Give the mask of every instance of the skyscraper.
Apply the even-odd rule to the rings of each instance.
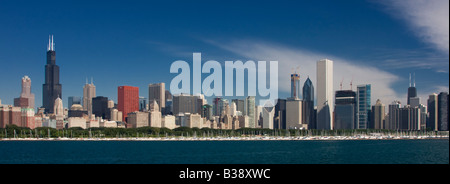
[[[165,84],[166,83],[159,83],[155,84],[149,84],[149,95],[148,100],[149,104],[155,100],[159,106],[159,112],[163,112],[166,106],[165,104],[166,100],[165,93],[166,95]]]
[[[395,110],[397,115],[397,119],[398,125],[397,129],[400,130],[420,130],[421,119],[420,114],[421,116],[420,109],[417,107],[412,107],[408,105],[407,105],[403,108],[399,108]]]
[[[399,113],[398,109],[402,108],[401,107],[401,102],[399,101],[393,101],[389,106],[389,115],[388,122],[389,122],[386,128],[393,130],[398,130],[399,128]]]
[[[213,99],[213,106],[214,116],[220,116],[221,112],[221,105],[219,105],[219,103],[222,99],[221,97],[217,97]]]
[[[286,99],[279,99],[278,98],[277,103],[275,106],[275,112],[274,117],[278,119],[279,120],[275,122],[278,123],[273,127],[276,129],[286,129]]]
[[[64,112],[63,103],[62,99],[58,97],[55,101],[54,104],[53,111],[55,116],[56,122],[56,129],[63,129],[64,127]]]
[[[256,126],[257,126],[255,122],[256,122],[256,115],[260,116],[258,115],[260,114],[255,114],[255,98],[254,96],[250,96],[245,99],[245,103],[246,115],[248,116],[249,124],[249,128],[256,128]]]
[[[149,126],[152,127],[156,127],[161,128],[162,126],[162,113],[158,110],[160,109],[158,104],[156,100],[154,99],[149,105]]]
[[[22,90],[19,98],[15,98],[14,101],[14,106],[19,107],[25,108],[29,108],[34,109],[35,100],[35,96],[32,92],[31,94],[31,80],[28,76],[24,76],[22,79]]]
[[[86,83],[84,87],[83,88],[83,109],[88,112],[89,117],[92,113],[92,98],[96,97],[96,88],[94,84],[93,85],[93,81],[91,78],[91,84],[88,84],[88,82],[86,78]]]
[[[410,73],[409,79],[410,81],[408,90],[407,99],[407,105],[410,105],[410,99],[413,98],[417,97],[417,91],[415,87],[415,74],[414,77],[414,81],[412,85],[411,80],[411,75]]]
[[[449,131],[448,125],[449,121],[448,117],[449,109],[449,93],[445,92],[441,92],[438,96],[438,130],[441,131]]]
[[[339,91],[336,91],[335,104],[335,124],[334,129],[355,129],[356,121],[356,94],[354,91],[348,90],[343,90]]]
[[[244,101],[245,100],[237,99],[232,99],[232,103],[233,101],[236,105],[236,111],[240,111],[243,115],[245,113],[244,106],[245,108]]]
[[[230,108],[230,115],[234,117],[235,116],[237,116],[237,108],[236,103],[232,102]]]
[[[95,114],[96,117],[101,117],[104,119],[109,119],[109,113],[110,109],[108,107],[108,99],[107,97],[99,96],[97,97],[92,98],[92,114]]]
[[[304,123],[304,124],[308,124],[308,128],[311,129],[316,129],[316,114],[314,111],[314,87],[312,82],[308,75],[308,77],[305,82],[303,88],[303,111],[304,119],[303,117]]]
[[[333,61],[326,59],[324,59],[317,62],[317,119],[317,129],[330,130],[334,127],[334,123],[332,117],[333,112],[331,108],[334,107],[333,76]]]
[[[45,82],[43,85],[43,106],[45,109],[45,113],[53,113],[54,109],[53,109],[55,101],[58,97],[62,98],[62,86],[59,82],[59,67],[56,63],[56,58],[55,45],[53,40],[53,36],[52,34],[50,38],[49,36],[49,43],[47,49],[47,62],[45,66]]]
[[[420,110],[420,119],[421,117],[420,122],[421,122],[420,125],[420,130],[426,130],[426,126],[428,121],[428,115],[427,106],[426,106],[423,104],[418,104],[420,105],[416,108],[419,108]]]
[[[374,106],[372,106],[372,117],[373,121],[370,123],[373,124],[373,127],[370,128],[377,129],[386,129],[385,124],[385,105],[380,102],[379,98]]]
[[[202,106],[202,117],[204,117],[208,120],[212,120],[213,118],[213,109],[211,105],[206,104]]]
[[[303,125],[302,122],[302,100],[289,98],[286,102],[286,129],[301,129],[305,127],[304,123]]]
[[[291,74],[291,98],[298,99],[299,99],[300,85],[300,75],[296,73],[295,74]]]
[[[129,113],[137,111],[139,111],[139,89],[138,87],[126,86],[119,86],[118,89],[118,110],[122,112],[122,120],[124,123]]]
[[[371,109],[371,86],[370,84],[367,84],[363,85],[358,85],[357,88],[357,129],[367,129],[369,124],[370,119],[370,115],[369,113]]]
[[[262,109],[263,119],[262,128],[274,129],[273,125],[275,124],[273,123],[274,117],[274,113],[275,109],[272,104],[272,106],[263,107]]]
[[[429,95],[429,98],[427,102],[428,112],[428,116],[429,116],[426,127],[434,131],[437,131],[438,129],[438,96],[436,93],[432,93],[434,94]]]

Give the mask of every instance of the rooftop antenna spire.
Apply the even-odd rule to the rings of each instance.
[[[49,34],[49,42],[47,47],[47,51],[50,51],[51,43],[51,36]]]
[[[416,83],[415,82],[415,73],[413,73],[413,86],[414,88]]]
[[[86,84],[88,84],[88,78],[86,76]]]
[[[93,84],[93,77],[91,77],[91,84]]]
[[[352,92],[352,87],[353,77],[352,75],[352,79],[350,83],[351,90]]]
[[[411,73],[409,73],[409,87],[412,87],[411,83],[412,85],[411,80]]]
[[[53,34],[51,37],[51,50],[54,51],[54,45]]]
[[[342,90],[343,83],[344,77],[343,77],[340,83],[340,90]]]

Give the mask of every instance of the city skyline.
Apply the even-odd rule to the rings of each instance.
[[[61,68],[60,81],[65,86],[62,91],[65,108],[69,96],[81,96],[85,78],[92,77],[96,79],[97,94],[112,99],[117,103],[116,87],[124,85],[138,86],[141,94],[147,94],[148,84],[163,82],[169,84],[173,75],[169,74],[169,64],[179,58],[191,62],[193,51],[202,51],[204,57],[203,62],[212,59],[217,60],[222,63],[228,60],[261,59],[265,60],[276,59],[280,64],[280,70],[290,69],[294,66],[300,66],[300,84],[310,75],[313,85],[317,83],[316,75],[309,71],[315,71],[315,62],[326,57],[334,61],[336,66],[342,66],[335,69],[334,92],[337,88],[342,73],[351,74],[344,76],[344,89],[350,89],[349,83],[352,79],[354,84],[373,84],[372,103],[379,97],[385,105],[394,100],[399,100],[406,105],[406,94],[405,89],[408,85],[408,73],[416,73],[416,81],[417,93],[423,103],[432,92],[448,91],[448,46],[443,48],[416,35],[416,29],[411,19],[393,16],[387,9],[394,9],[399,7],[416,8],[400,3],[376,3],[368,1],[353,1],[345,2],[321,1],[316,3],[298,2],[300,8],[312,8],[302,13],[281,13],[280,10],[289,7],[272,6],[277,16],[260,15],[270,21],[289,20],[280,30],[270,28],[258,30],[248,28],[221,36],[212,34],[201,36],[205,27],[192,21],[188,21],[199,27],[187,32],[181,30],[192,27],[175,20],[181,28],[174,32],[160,32],[176,25],[154,18],[161,27],[150,33],[146,33],[154,24],[149,23],[139,26],[138,21],[155,14],[138,9],[126,8],[121,11],[139,19],[126,24],[122,18],[114,21],[116,17],[110,10],[99,8],[106,16],[95,15],[93,10],[101,5],[94,1],[91,8],[84,8],[73,2],[68,2],[88,14],[78,17],[78,9],[68,8],[67,16],[57,17],[64,12],[56,11],[51,15],[43,14],[32,19],[28,15],[51,9],[57,9],[66,3],[55,3],[47,7],[25,13],[13,2],[2,2],[8,9],[1,8],[2,15],[10,15],[8,20],[0,19],[9,28],[0,32],[4,42],[0,43],[0,58],[3,62],[12,60],[7,71],[1,71],[9,77],[0,79],[2,86],[0,97],[3,104],[13,104],[13,100],[20,92],[20,87],[14,79],[28,75],[33,81],[32,93],[36,94],[36,107],[41,107],[42,92],[38,86],[44,81],[42,66],[45,61],[43,52],[48,34],[54,34],[58,56],[58,64]],[[76,34],[63,26],[82,26],[92,25],[97,21],[102,22],[106,28],[115,28],[121,25],[129,25],[133,28],[141,27],[140,31],[122,28],[107,30],[101,27],[96,26]],[[280,71],[280,98],[290,97],[289,75],[283,75]],[[220,28],[232,24],[231,17],[235,15],[228,17],[213,16],[206,20],[222,19],[223,25],[214,24]],[[242,26],[245,21],[257,21],[257,27],[262,28],[264,24],[259,23],[260,18],[244,14],[244,20],[235,23]],[[205,13],[216,10],[223,11],[223,8],[208,10],[209,4],[200,2],[187,7],[205,9]],[[357,12],[351,7],[357,7],[367,12],[361,18],[343,19]],[[315,15],[308,19],[300,18],[305,15],[311,15],[319,7],[323,9],[321,16]],[[326,31],[311,23],[318,20],[324,22]],[[203,14],[193,14],[182,20],[194,20]],[[163,10],[172,8],[164,3],[154,5]],[[24,25],[8,22],[15,19],[25,20]],[[355,33],[349,24],[357,24],[360,31]],[[77,20],[90,16],[93,20],[82,23]],[[242,6],[253,11],[257,9],[244,2]],[[17,30],[34,27],[33,32],[21,31],[17,34]],[[208,30],[219,33],[229,32],[211,28]],[[338,20],[343,26],[332,25],[333,20]],[[123,4],[111,2],[111,7],[118,7]],[[267,7],[273,3],[263,2],[261,7]],[[134,75],[114,75],[114,73],[130,73]],[[448,33],[441,38],[448,43]],[[428,6],[435,6],[440,1],[434,1]],[[441,11],[447,11],[439,8],[435,13],[439,15]],[[368,24],[366,20],[380,19]],[[127,67],[126,63],[141,67]],[[363,40],[364,45],[352,40]],[[389,35],[381,34],[380,30],[386,31]],[[329,17],[332,13],[339,17],[333,18]],[[231,4],[225,4],[225,8],[231,8]],[[294,31],[299,31],[303,36],[297,35]],[[365,72],[374,69],[364,77]],[[183,10],[173,16],[183,14]],[[329,6],[320,6],[324,2]],[[368,33],[374,38],[367,38]],[[288,34],[278,34],[282,31]],[[23,54],[17,55],[18,50]],[[257,33],[252,36],[248,33]]]

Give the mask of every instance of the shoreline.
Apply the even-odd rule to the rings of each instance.
[[[335,141],[358,140],[413,140],[436,139],[449,139],[449,136],[313,136],[291,137],[281,137],[259,136],[253,137],[166,137],[154,138],[150,137],[146,138],[67,138],[63,137],[59,138],[1,138],[0,141]]]

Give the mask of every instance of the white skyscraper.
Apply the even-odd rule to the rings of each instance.
[[[234,116],[232,117],[237,116],[237,107],[235,102],[232,102],[230,109],[230,112],[231,116]]]
[[[56,116],[64,116],[63,100],[62,102],[61,98],[58,97],[55,101],[54,106],[54,112]]]
[[[274,129],[273,128],[273,124],[275,108],[274,106],[270,107],[270,106],[268,107],[264,107],[262,108],[263,118],[262,128]]]
[[[317,91],[317,129],[332,130],[334,126],[333,119],[334,98],[333,79],[333,61],[326,59],[324,59],[317,62],[317,83],[316,87]]]
[[[157,100],[152,100],[154,101],[150,104],[149,111],[150,109],[149,116],[149,126],[152,127],[156,127],[161,128],[162,126],[162,115],[160,111],[160,108],[156,101]]]

